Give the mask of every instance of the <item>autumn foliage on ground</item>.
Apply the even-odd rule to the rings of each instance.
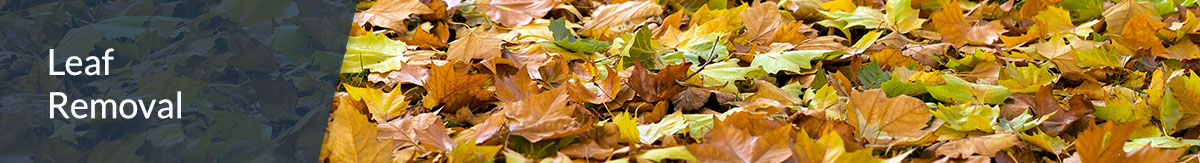
[[[1194,0],[886,0],[770,0],[766,1],[680,0],[635,1],[631,0],[380,0],[359,2],[321,157],[326,162],[875,162],[1158,162],[1197,161],[1200,131],[1200,77],[1193,70],[1200,68],[1200,50],[1193,39],[1200,39],[1200,20]]]

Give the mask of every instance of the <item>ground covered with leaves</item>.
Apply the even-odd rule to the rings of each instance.
[[[682,0],[635,1],[631,0],[380,0],[360,2],[343,63],[339,91],[334,102],[321,159],[330,162],[767,162],[1157,162],[1196,161],[1200,135],[1200,78],[1193,70],[1199,68],[1200,19],[1195,0],[981,0],[770,0],[766,1]]]

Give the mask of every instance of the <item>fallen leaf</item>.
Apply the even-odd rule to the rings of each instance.
[[[413,14],[429,14],[435,12],[418,0],[379,0],[374,2],[373,6],[365,11],[359,12],[354,15],[354,22],[359,22],[358,26],[365,26],[365,23],[369,23],[372,25],[392,29],[403,30],[408,28],[402,22]]]
[[[931,119],[927,112],[928,108],[921,100],[911,97],[903,95],[892,98],[888,98],[882,90],[876,89],[862,92],[855,91],[851,92],[850,99],[845,108],[846,112],[847,122],[857,128],[857,135],[868,138],[882,139],[903,138],[915,138],[923,135],[920,130],[928,125],[926,123]]]

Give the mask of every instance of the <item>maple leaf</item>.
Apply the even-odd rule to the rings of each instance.
[[[351,106],[344,102],[331,115],[333,120],[328,124],[328,137],[326,141],[327,148],[331,153],[329,159],[334,162],[389,162],[392,158],[392,141],[379,141],[376,136],[378,132],[374,124],[368,121],[366,116],[359,113],[357,109],[351,108],[341,108]]]
[[[956,0],[949,3],[940,11],[933,14],[930,18],[940,34],[942,41],[953,44],[958,48],[968,43],[984,45],[990,44],[1000,38],[1000,34],[1006,32],[1001,23],[995,22],[987,23],[982,26],[975,26],[968,24],[965,20],[961,7],[958,6],[958,1]]]
[[[779,14],[777,4],[773,2],[768,2],[764,3],[756,4],[742,11],[740,15],[746,28],[746,33],[744,33],[749,40],[757,42],[761,44],[765,43],[775,36],[776,29],[783,25],[783,20]]]
[[[787,159],[792,155],[790,142],[792,142],[792,128],[782,126],[757,134],[753,133],[742,128],[738,128],[737,125],[731,125],[724,121],[716,119],[712,131],[705,136],[707,141],[699,144],[688,145],[687,149],[694,154],[699,162],[731,162],[754,163],[781,162]],[[744,120],[753,123],[753,121],[762,121],[758,118],[749,118]],[[729,117],[728,120],[734,120],[734,117]],[[760,131],[763,129],[751,129]]]
[[[1058,78],[1049,72],[1048,67],[1040,67],[1035,65],[1031,65],[1024,67],[1018,67],[1012,63],[1008,63],[1010,64],[1004,68],[1001,74],[1001,80],[997,81],[999,85],[1010,88],[1011,91],[1018,93],[1032,93],[1037,91],[1042,86],[1052,83]]]
[[[910,7],[911,3],[911,0],[897,0],[895,1],[889,1],[886,5],[885,23],[889,28],[901,33],[907,33],[919,28],[928,20],[919,18],[918,15],[920,11]]]
[[[1125,143],[1133,133],[1135,128],[1138,126],[1139,122],[1129,123],[1107,122],[1099,126],[1091,123],[1088,128],[1081,133],[1075,142],[1075,146],[1077,154],[1082,162],[1121,162],[1126,159],[1125,153],[1122,149]]]
[[[852,0],[832,0],[820,3],[819,4],[820,6],[828,11],[834,11],[851,12],[857,8],[857,7],[853,2]]]
[[[402,84],[414,84],[419,86],[423,86],[425,81],[429,75],[429,69],[423,66],[405,63],[401,64],[390,64],[386,64],[387,67],[373,68],[369,68],[373,71],[378,70],[384,70],[387,72],[381,73],[373,73],[366,79],[370,82],[397,83]]]
[[[1009,148],[1017,144],[1018,140],[1018,136],[1011,134],[995,134],[986,136],[974,137],[963,139],[959,139],[942,144],[936,151],[937,155],[952,158],[964,159],[974,155],[980,155],[990,157],[992,157],[1001,150]]]
[[[508,127],[514,135],[518,135],[527,139],[531,142],[537,142],[542,140],[562,137],[571,135],[586,131],[589,126],[581,124],[572,116],[575,112],[575,105],[567,106],[567,100],[568,98],[565,89],[560,87],[536,94],[527,96],[526,99],[516,102],[506,103],[504,114],[513,121],[508,122]]]
[[[1007,97],[1013,93],[1007,88],[1000,86],[970,83],[962,79],[946,73],[942,78],[946,81],[945,85],[932,86],[926,87],[926,88],[933,97],[941,101],[959,103],[988,104],[1002,104]]]
[[[447,42],[450,36],[449,29],[445,23],[439,23],[438,25],[433,27],[429,32],[420,29],[414,30],[414,33],[410,39],[404,41],[409,44],[416,45],[422,48],[427,48],[431,49],[436,48],[444,48],[449,46]],[[440,2],[439,0],[434,2]]]
[[[371,8],[355,14],[354,18],[354,22],[359,22],[358,26],[363,26],[367,23],[385,28],[401,30],[407,29],[403,22],[406,19],[412,14],[429,14],[435,12],[417,0],[379,0],[374,2]]]
[[[516,27],[528,24],[532,19],[541,18],[555,6],[561,3],[560,1],[552,0],[486,0],[475,2],[487,7],[486,16],[492,20],[508,27]]]
[[[946,126],[952,129],[960,131],[967,131],[978,130],[986,132],[992,132],[993,130],[992,126],[995,125],[999,116],[999,108],[982,105],[970,105],[970,104],[946,106],[940,104],[936,111],[930,110],[933,116],[946,121]]]
[[[371,115],[371,119],[380,122],[384,122],[405,114],[405,111],[408,106],[409,101],[405,97],[404,92],[399,90],[402,87],[394,87],[391,92],[385,93],[381,90],[372,88],[363,88],[350,86],[347,84],[343,84],[343,86],[353,99],[363,101],[366,105]]]
[[[880,89],[875,89],[862,92],[855,91],[851,92],[850,99],[845,108],[846,112],[847,122],[856,128],[857,135],[868,138],[884,139],[897,138],[914,138],[923,135],[920,130],[926,127],[930,117],[927,111],[928,107],[921,100],[911,97],[903,95],[891,98],[887,98],[886,94]]]
[[[446,52],[447,60],[469,63],[471,59],[489,59],[497,57],[500,57],[501,45],[503,41],[476,31],[468,33],[465,37],[460,38],[450,43],[450,47]]]
[[[432,108],[444,103],[446,108],[450,108],[450,110],[456,110],[462,107],[474,105],[474,103],[480,102],[494,97],[494,93],[483,89],[482,86],[489,81],[490,75],[484,74],[470,74],[460,71],[455,68],[456,63],[451,62],[444,65],[434,67],[430,70],[428,79],[423,83],[427,83],[425,88],[428,92],[421,101],[426,108]]]
[[[669,66],[661,70],[655,75],[648,74],[651,73],[639,64],[634,65],[633,72],[627,81],[627,85],[642,99],[648,102],[656,102],[668,99],[681,91],[685,88],[676,82],[684,80],[688,75],[688,69],[692,63],[685,63],[676,65]]]
[[[1149,49],[1153,55],[1154,54],[1166,57],[1166,48],[1161,44],[1162,42],[1157,36],[1156,32],[1166,24],[1150,18],[1151,13],[1149,11],[1148,13],[1140,14],[1129,19],[1125,24],[1124,32],[1121,35],[1121,43],[1132,50],[1143,49]]]
[[[417,145],[423,146],[422,148],[436,152],[449,152],[454,145],[451,141],[448,135],[441,119],[436,113],[424,113],[415,116],[391,121],[386,123],[378,124],[379,134],[379,139],[391,139],[396,144],[403,147]]]
[[[618,4],[611,4],[598,7],[591,15],[594,15],[592,20],[584,24],[584,31],[592,36],[597,36],[603,33],[608,33],[605,31],[608,27],[631,21],[643,19],[650,16],[658,15],[663,11],[662,6],[649,1],[629,1]]]

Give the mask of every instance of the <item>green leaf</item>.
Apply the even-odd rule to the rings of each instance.
[[[741,60],[735,59],[732,59],[724,61],[710,64],[703,70],[698,73],[703,77],[704,86],[721,86],[729,84],[729,83],[750,78],[756,78],[767,74],[756,67],[740,67],[737,63]],[[724,87],[720,90],[728,92],[737,92],[737,87],[731,86],[727,87]],[[693,71],[700,69],[696,67]]]
[[[1082,50],[1075,53],[1075,57],[1077,65],[1081,67],[1087,68],[1094,67],[1101,67],[1122,68],[1123,66],[1129,58],[1128,56],[1122,56],[1117,53],[1115,49],[1097,48]]]
[[[867,7],[860,6],[851,13],[839,11],[831,12],[821,11],[819,12],[832,18],[824,20],[818,21],[817,24],[828,27],[832,27],[840,29],[844,33],[850,33],[848,29],[856,26],[863,27],[867,29],[875,29],[881,26],[884,18],[884,14],[877,10]]]
[[[695,162],[698,160],[689,152],[685,146],[677,146],[673,147],[661,148],[649,150],[637,156],[637,158],[657,162],[662,162],[662,160],[667,159],[685,160]]]
[[[1026,67],[1018,67],[1010,61],[1006,67],[1002,70],[1000,78],[996,83],[1000,85],[1011,89],[1011,91],[1019,93],[1033,93],[1043,86],[1052,83],[1057,77],[1049,72],[1048,67],[1039,67],[1035,65],[1030,65]]]
[[[635,59],[641,62],[645,68],[657,68],[655,59],[658,52],[653,46],[658,43],[652,38],[651,30],[644,26],[635,31],[634,35],[626,35],[627,43],[621,51],[623,67],[628,67],[635,63]]]
[[[750,65],[750,67],[762,67],[763,70],[771,74],[775,74],[782,70],[799,73],[802,69],[810,69],[812,67],[810,62],[815,59],[824,58],[830,56],[834,56],[847,55],[848,53],[839,51],[825,50],[802,50],[798,51],[792,51],[768,53],[756,55],[754,60]]]
[[[408,60],[403,56],[407,46],[404,42],[392,40],[383,34],[376,35],[371,34],[352,37],[348,37],[346,53],[343,58],[341,73],[354,73],[364,71],[364,66],[381,62],[388,59],[395,58],[402,60]]]
[[[640,142],[644,144],[652,144],[659,139],[665,136],[673,135],[687,127],[687,122],[682,116],[682,112],[677,112],[664,118],[657,123],[638,126],[636,128],[638,132],[640,137]]]
[[[1140,98],[1136,97],[1138,93],[1133,90],[1123,87],[1114,87],[1106,88],[1106,90],[1110,90],[1114,95],[1107,98],[1101,98],[1106,102],[1102,105],[1096,105],[1094,115],[1100,119],[1117,121],[1125,123],[1131,122],[1137,120],[1145,120],[1150,118],[1151,114],[1153,114],[1149,108],[1144,107],[1138,108],[1133,104]]]
[[[945,126],[958,131],[972,131],[977,130],[987,132],[992,132],[996,122],[997,117],[999,117],[999,108],[985,105],[959,104],[960,105],[945,106],[940,104],[936,111],[932,110],[930,111],[934,117],[936,117],[945,121]]]
[[[1038,119],[1034,119],[1033,116],[1028,113],[1022,113],[1022,114],[1009,120],[1002,118],[998,118],[997,125],[992,128],[998,133],[1022,133],[1025,131],[1036,127],[1046,120],[1052,115],[1057,113],[1051,113]]]
[[[885,17],[886,17],[885,22],[889,28],[901,33],[907,33],[921,27],[926,20],[926,19],[919,19],[919,10],[911,8],[911,0],[896,0],[887,2],[885,8],[886,12]]]
[[[1072,19],[1072,21],[1086,21],[1101,16],[1103,11],[1103,0],[1064,0],[1057,5],[1072,12],[1077,13]]]
[[[594,53],[601,50],[607,49],[610,45],[610,43],[590,38],[586,39],[581,39],[574,35],[572,30],[566,27],[563,19],[559,18],[550,21],[550,23],[548,27],[553,34],[555,45],[574,52],[587,53]]]
[[[808,100],[808,109],[823,109],[831,107],[835,105],[839,99],[834,90],[830,85],[823,85],[816,91],[812,93],[810,88],[804,95],[804,99]]]
[[[912,82],[896,77],[894,77],[880,85],[880,88],[884,90],[888,97],[894,97],[900,95],[916,96],[918,95],[927,93],[926,87],[931,84],[913,81]]]
[[[970,83],[964,80],[949,74],[946,74],[943,77],[947,84],[943,85],[925,87],[931,95],[936,99],[946,102],[978,104],[1002,104],[1012,93],[1006,88],[1002,86],[980,84]]]
[[[862,67],[858,70],[857,77],[861,84],[862,90],[867,90],[879,88],[882,83],[891,79],[892,78],[889,73],[885,72],[879,67],[878,63],[873,61],[866,65]]]
[[[716,33],[709,33],[694,38],[686,45],[680,49],[686,61],[694,64],[692,65],[699,66],[705,60],[713,60],[713,62],[724,60],[729,56],[729,51],[725,45],[724,47],[725,40],[720,40],[716,39],[722,34]]]

